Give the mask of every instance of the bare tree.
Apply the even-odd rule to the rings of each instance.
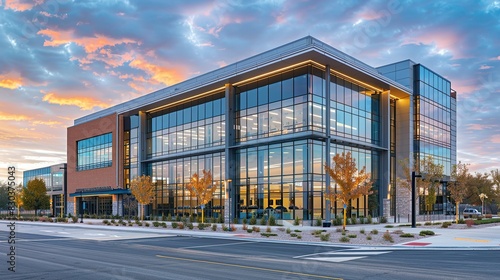
[[[150,176],[143,175],[133,179],[130,184],[130,190],[132,194],[137,200],[141,207],[150,204],[153,200],[155,191],[154,187],[156,186],[152,182]],[[140,211],[141,213],[141,220],[145,219],[144,218],[144,208]]]
[[[186,184],[186,189],[190,192],[191,196],[197,198],[198,204],[202,206],[202,223],[204,223],[204,205],[211,201],[217,187],[212,185],[212,176],[210,171],[203,170],[203,175],[202,179],[197,173],[194,173],[190,179],[190,183]]]
[[[337,154],[333,157],[332,168],[325,162],[324,167],[328,174],[339,187],[337,192],[330,186],[327,195],[327,199],[333,201],[340,200],[345,206],[352,200],[372,193],[371,189],[372,183],[370,180],[370,174],[366,172],[366,167],[364,167],[360,170],[357,169],[356,162],[349,151],[346,155],[344,152],[341,154]],[[343,217],[343,228],[345,231],[346,221],[346,210],[344,206]]]
[[[455,212],[455,216],[456,223],[458,223],[459,217],[459,206],[462,202],[467,192],[467,183],[466,185],[468,175],[469,175],[468,165],[460,162],[453,166],[451,177],[451,181],[448,186],[448,190],[450,191],[450,197],[455,201],[456,207]]]

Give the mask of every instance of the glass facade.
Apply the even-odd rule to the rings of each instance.
[[[380,115],[379,92],[364,87],[353,81],[330,74],[330,86],[326,86],[325,71],[311,65],[307,65],[239,86],[234,88],[233,112],[234,123],[233,132],[235,146],[230,149],[234,161],[236,173],[232,182],[235,202],[234,213],[237,218],[248,218],[255,214],[258,218],[272,214],[281,219],[292,219],[297,218],[309,220],[326,216],[325,204],[326,176],[323,165],[338,152],[351,151],[360,169],[365,166],[376,183],[378,175],[375,161],[379,158],[377,149],[330,144],[330,155],[326,155],[327,136],[328,132],[336,139],[352,140],[372,145],[380,145]],[[156,185],[156,195],[151,207],[154,215],[184,215],[198,213],[197,202],[186,192],[185,185],[195,172],[200,173],[204,169],[212,171],[215,186],[219,187],[213,199],[206,207],[207,214],[217,217],[223,207],[226,195],[223,183],[228,177],[225,173],[226,149],[225,136],[229,128],[226,124],[226,100],[223,92],[206,98],[186,103],[182,105],[146,114],[146,174],[151,175]],[[132,117],[125,121],[124,154],[124,175],[125,185],[137,175],[137,149],[139,120],[134,121]],[[351,202],[355,215],[365,216],[377,210],[368,206],[368,197]],[[334,215],[341,213],[342,205],[333,204],[331,210]],[[257,145],[253,142],[261,140],[274,142]],[[317,136],[302,136],[312,132]],[[211,149],[200,154],[200,149]],[[325,111],[330,105],[330,115]],[[377,206],[377,197],[372,204]]]
[[[64,164],[63,164],[29,170],[23,172],[23,186],[27,187],[29,181],[36,178],[41,179],[44,181],[47,191],[47,193],[50,197],[50,204],[52,213],[57,216],[59,215],[64,207],[64,200],[63,196],[64,190]]]
[[[112,133],[107,133],[101,135],[81,140],[77,142],[77,171],[87,170],[108,167],[112,166]]]
[[[427,156],[432,156],[436,163],[442,165],[446,176],[450,176],[452,167],[451,156],[452,141],[451,140],[451,88],[450,82],[420,64],[415,69],[418,73],[415,83],[418,83],[418,91],[415,100],[415,141],[414,150],[416,154],[416,158],[422,159]]]

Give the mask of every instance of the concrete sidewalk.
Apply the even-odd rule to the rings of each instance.
[[[410,233],[418,235],[422,230],[432,230],[436,235],[416,240],[388,246],[392,248],[414,248],[429,249],[450,248],[463,249],[500,250],[500,226],[484,226],[480,227],[474,226],[470,228],[457,229],[449,228],[442,228],[437,225],[431,228],[422,226],[412,228],[404,224],[384,223],[386,224],[366,224],[348,225],[346,229],[353,232],[362,230],[369,231],[375,229],[381,232],[401,229],[406,233]],[[99,229],[162,234],[169,235],[177,235],[237,239],[241,239],[243,234],[231,232],[213,232],[207,229],[203,231],[180,229],[172,229],[171,222],[166,222],[168,225],[168,229],[149,227],[131,227],[115,226],[111,227],[102,224],[102,220],[98,219],[87,219],[82,223],[58,223],[26,222],[16,221],[16,224],[38,224],[80,228]],[[312,231],[320,229],[328,229],[333,230],[338,227],[325,228],[312,226],[296,226],[290,225],[285,227],[293,230],[297,229],[303,231]],[[289,240],[274,240],[266,238],[252,238],[252,240],[262,240],[268,242],[282,242],[304,244],[309,242]],[[335,245],[346,246],[346,243],[331,243],[327,244],[323,243],[315,243],[323,246],[328,245]],[[239,224],[233,225],[241,230],[243,225]],[[371,247],[389,247],[386,245],[382,246],[368,245]],[[10,221],[1,220],[0,223],[7,223]],[[145,221],[151,224],[153,221]]]

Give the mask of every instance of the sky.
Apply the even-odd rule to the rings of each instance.
[[[19,183],[22,171],[66,162],[66,129],[78,118],[185,80],[310,35],[374,67],[408,59],[424,65],[450,80],[458,96],[458,160],[469,164],[472,172],[487,172],[500,167],[500,1],[406,1],[402,0],[374,1],[288,0],[237,0],[229,1],[173,0],[164,1],[134,0],[73,1],[69,0],[0,0],[0,181],[7,180],[7,166],[16,166]]]

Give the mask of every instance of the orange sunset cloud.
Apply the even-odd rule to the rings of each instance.
[[[129,65],[134,68],[142,70],[152,76],[151,79],[154,81],[167,85],[171,85],[179,82],[185,79],[183,73],[187,72],[182,69],[168,68],[156,65],[148,62],[142,59],[138,58],[133,60]]]
[[[116,39],[97,34],[93,37],[77,38],[72,30],[68,31],[60,31],[45,29],[38,31],[38,34],[43,35],[51,38],[44,42],[44,46],[50,46],[54,47],[62,45],[69,43],[74,43],[78,45],[83,47],[87,53],[92,53],[106,46],[115,46],[121,44],[135,43],[139,44],[141,43],[131,39],[124,38],[122,39]]]
[[[14,78],[0,75],[0,87],[1,87],[9,89],[16,89],[22,86],[22,79],[20,78]]]
[[[24,121],[29,120],[32,118],[30,117],[25,115],[21,115],[5,113],[1,113],[0,116],[0,121]]]
[[[37,0],[39,1],[33,1],[30,3],[18,0],[6,0],[4,4],[6,9],[10,9],[16,11],[24,11],[32,9],[35,5],[38,5],[44,2],[43,1]],[[1,0],[0,3],[1,5]]]
[[[101,101],[88,97],[76,96],[78,97],[59,97],[55,95],[57,94],[52,93],[48,93],[44,95],[43,100],[51,104],[57,104],[63,106],[63,105],[70,106],[76,106],[83,110],[90,110],[96,107],[105,108],[110,105]]]

